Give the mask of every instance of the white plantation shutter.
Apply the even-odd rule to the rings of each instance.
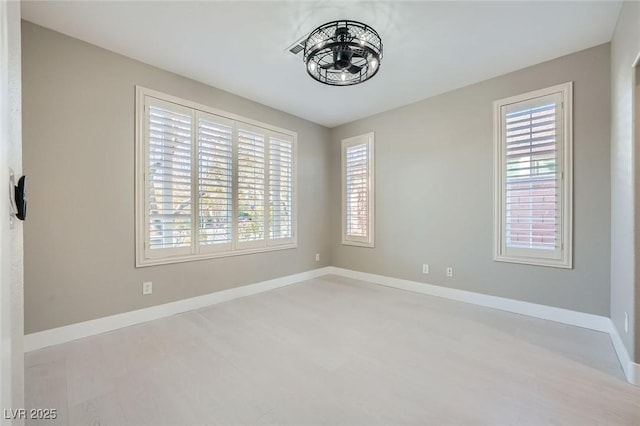
[[[265,160],[265,137],[261,129],[243,125],[238,128],[237,153],[237,185],[238,189],[237,202],[237,240],[238,246],[263,246],[265,241]]]
[[[231,249],[233,237],[232,233],[233,225],[232,163],[233,157],[233,121],[209,114],[198,113],[198,171],[199,243],[201,250],[218,251]]]
[[[346,147],[346,235],[349,237],[357,237],[366,238],[368,233],[368,213],[369,209],[368,190],[368,177],[369,173],[368,168],[368,146],[365,142],[361,144],[354,145]]]
[[[189,253],[193,235],[192,220],[192,115],[188,109],[154,99],[146,109],[148,143],[147,148],[148,161],[146,178],[147,192],[147,247],[150,253],[161,250],[166,254],[174,254]]]
[[[293,236],[293,161],[294,157],[293,144],[293,139],[285,135],[278,135],[269,137],[269,235],[270,243],[279,243],[289,241]]]
[[[565,159],[569,146],[565,128],[565,124],[569,95],[556,87],[548,91],[536,92],[534,96],[514,102],[505,102],[499,107],[500,161],[500,244],[498,258],[503,257],[508,260],[562,267],[570,263],[564,248],[571,243],[567,240],[570,217],[567,200],[570,196],[566,182]]]
[[[238,117],[151,90],[136,87],[136,267],[292,248],[296,247],[296,133],[259,124],[249,124]]]
[[[537,99],[530,105],[513,105],[505,108],[505,130],[506,144],[505,227],[507,248],[531,248],[552,251],[558,251],[561,243],[560,202],[560,176],[557,165],[561,153],[559,140],[562,132],[557,132],[557,127],[561,127],[560,100],[556,95]]]
[[[368,246],[373,246],[373,208],[374,204],[373,181],[373,133],[344,140],[342,149],[343,185],[343,244],[350,244]]]

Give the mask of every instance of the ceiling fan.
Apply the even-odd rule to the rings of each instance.
[[[304,44],[304,59],[309,75],[317,81],[330,85],[344,86],[358,84],[367,80],[375,75],[379,70],[382,57],[382,42],[380,37],[374,29],[360,22],[348,20],[340,20],[327,23],[312,31]]]

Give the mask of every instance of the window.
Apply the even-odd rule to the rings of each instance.
[[[364,135],[342,140],[342,244],[369,247],[374,247],[374,133]]]
[[[494,102],[495,140],[495,217],[494,260],[566,268],[572,268],[572,82]]]
[[[136,182],[137,266],[144,266],[296,247],[295,184],[296,134],[143,88],[137,87]]]

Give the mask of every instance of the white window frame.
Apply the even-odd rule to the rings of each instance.
[[[361,135],[342,140],[341,145],[341,186],[342,208],[342,244],[346,245],[373,248],[375,245],[375,155],[374,132]],[[363,237],[351,236],[347,235],[347,205],[346,198],[347,194],[346,181],[346,151],[349,146],[361,144],[367,144],[369,156],[368,159],[368,198],[369,202],[368,209],[368,223],[367,236]]]
[[[141,267],[184,262],[288,249],[297,248],[297,133],[292,131],[223,111],[204,105],[140,86],[136,86],[135,113],[135,223],[136,267]],[[233,177],[232,192],[233,196],[232,219],[232,241],[230,249],[222,251],[199,245],[197,232],[192,235],[192,244],[190,250],[174,249],[161,249],[162,253],[148,249],[148,188],[146,184],[146,178],[148,163],[148,129],[146,109],[148,98],[160,103],[165,102],[178,105],[178,108],[192,111],[194,120],[203,113],[217,116],[227,122],[234,121],[233,134]],[[246,245],[238,244],[236,231],[237,223],[237,134],[239,125],[258,128],[265,137],[265,151],[267,151],[270,137],[285,138],[292,141],[292,237],[284,239],[269,239],[269,221],[268,172],[265,173],[265,237],[258,244]],[[265,165],[268,170],[269,152],[265,152]],[[197,149],[193,155],[195,165],[197,157]],[[192,200],[193,208],[197,209],[196,203]],[[193,171],[191,176],[197,176],[197,171]],[[197,121],[195,121],[195,130],[197,134]],[[193,187],[197,188],[197,183],[192,182]]]
[[[573,175],[572,168],[573,158],[572,154],[573,140],[572,106],[573,100],[573,81],[562,84],[503,99],[494,101],[494,235],[493,252],[495,261],[571,269],[572,265],[573,201]],[[541,249],[507,249],[505,228],[506,214],[505,198],[506,182],[506,142],[504,120],[505,115],[504,111],[507,106],[517,103],[525,103],[538,98],[553,95],[561,96],[561,111],[559,115],[562,122],[559,128],[563,133],[555,138],[559,139],[556,169],[560,177],[559,194],[559,223],[561,228],[560,237],[560,249],[551,254]]]

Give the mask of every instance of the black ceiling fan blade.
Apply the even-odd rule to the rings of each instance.
[[[324,69],[330,69],[334,67],[334,64],[332,63],[329,63],[325,64],[319,65],[319,68]]]
[[[351,65],[348,69],[348,70],[351,74],[355,74],[359,73],[362,67],[361,66]]]

